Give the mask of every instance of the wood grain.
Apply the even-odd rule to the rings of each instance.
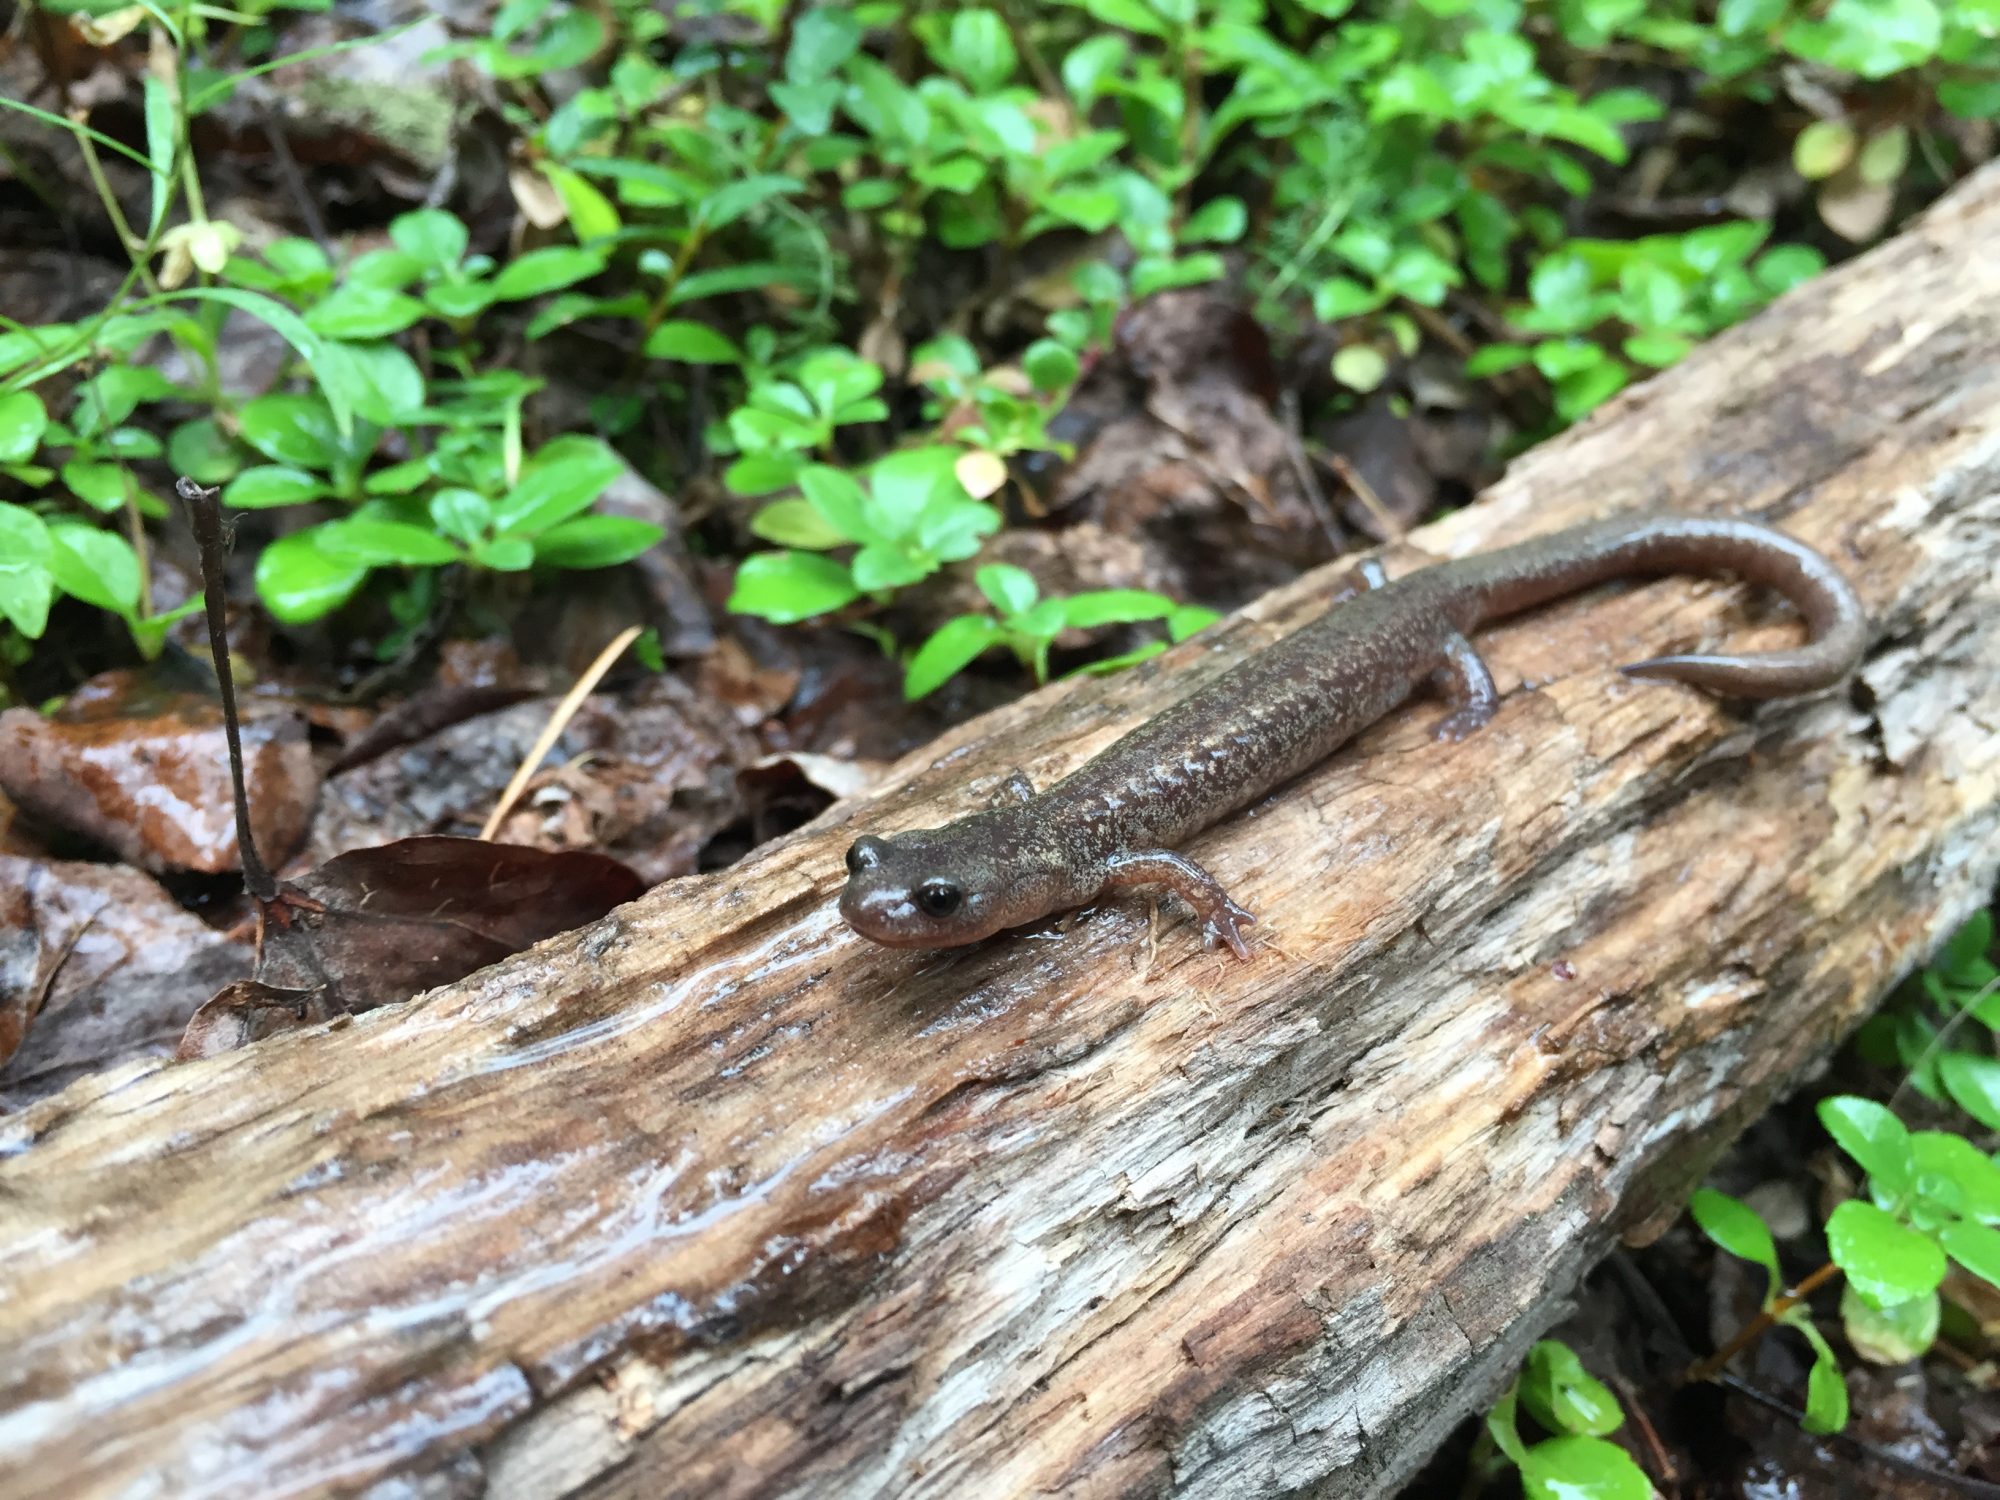
[[[1988,169],[1898,240],[1810,285],[1523,461],[1476,506],[1414,536],[1391,569],[1614,511],[1653,506],[1768,518],[1845,563],[1877,618],[1878,642],[1851,692],[1746,713],[1612,668],[1665,649],[1792,639],[1783,607],[1727,584],[1669,580],[1569,601],[1483,639],[1507,700],[1493,725],[1463,745],[1432,744],[1423,703],[1195,847],[1260,919],[1254,962],[1202,952],[1182,913],[1125,902],[952,956],[890,953],[850,936],[831,907],[852,832],[942,821],[1019,765],[1041,784],[1320,605],[1333,571],[1310,576],[1171,655],[1109,681],[1059,685],[961,729],[811,827],[721,874],[670,882],[604,921],[406,1005],[197,1065],[124,1067],[0,1122],[0,1486],[9,1497],[379,1494],[876,1496],[1382,1494],[1486,1396],[1615,1236],[1651,1232],[1736,1129],[1808,1074],[1883,992],[1992,888],[2000,837],[2000,171]]]

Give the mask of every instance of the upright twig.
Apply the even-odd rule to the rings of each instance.
[[[191,527],[198,546],[204,593],[204,609],[212,655],[221,697],[232,781],[240,859],[247,891],[264,907],[278,898],[278,884],[258,854],[251,828],[238,716],[225,625],[224,563],[227,547],[219,504],[219,487],[204,487],[184,476],[176,480],[176,492],[187,506]]]

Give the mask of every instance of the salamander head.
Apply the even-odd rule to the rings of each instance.
[[[893,947],[944,947],[974,943],[1007,928],[1031,922],[1055,909],[1059,902],[1045,898],[1047,864],[1003,826],[994,814],[971,818],[943,829],[918,830],[887,838],[865,836],[854,841],[846,856],[848,878],[839,901],[840,914],[855,931],[875,942]]]

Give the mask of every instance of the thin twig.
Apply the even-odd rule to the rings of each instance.
[[[1840,1267],[1830,1260],[1801,1280],[1790,1293],[1779,1298],[1744,1325],[1721,1349],[1690,1366],[1683,1378],[1687,1384],[1716,1379],[1732,1358],[1753,1343],[1778,1322],[1783,1315],[1802,1303],[1816,1290],[1840,1274]]]
[[[238,715],[225,624],[224,562],[227,549],[218,502],[219,487],[204,487],[184,476],[176,480],[176,491],[186,505],[199,551],[208,634],[221,697],[233,788],[239,851],[246,890],[262,905],[270,905],[278,896],[278,884],[259,856],[250,825]]]
[[[641,634],[641,626],[634,625],[626,628],[605,647],[563,698],[498,800],[478,836],[483,840],[492,840],[502,821],[584,700],[627,647]]]
[[[1346,457],[1334,451],[1321,449],[1314,453],[1331,468],[1351,490],[1376,523],[1383,541],[1396,541],[1406,534],[1407,527],[1396,520],[1379,495]]]

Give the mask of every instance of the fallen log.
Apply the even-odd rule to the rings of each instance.
[[[1306,577],[1184,648],[1107,682],[1064,683],[964,727],[860,797],[724,873],[670,882],[607,919],[412,1002],[189,1066],[137,1064],[85,1079],[0,1126],[0,1491],[11,1497],[312,1493],[696,1496],[1384,1493],[1493,1390],[1615,1236],[1650,1233],[1734,1132],[1815,1067],[1883,992],[1990,890],[2000,852],[2000,180],[1989,168],[1897,240],[1810,285],[1522,462],[1480,502],[1391,553],[1391,570],[1619,509],[1668,508],[1768,518],[1841,560],[1874,613],[1877,643],[1851,691],[1747,712],[1612,669],[1666,649],[1777,645],[1797,630],[1780,606],[1730,584],[1671,579],[1577,598],[1482,638],[1507,701],[1491,726],[1456,746],[1428,739],[1435,704],[1400,712],[1320,769],[1203,838],[1193,852],[1262,918],[1251,963],[1202,951],[1182,913],[1127,901],[952,955],[887,952],[852,937],[832,909],[851,835],[936,822],[976,804],[1016,766],[1042,784],[1323,604],[1333,570]]]

